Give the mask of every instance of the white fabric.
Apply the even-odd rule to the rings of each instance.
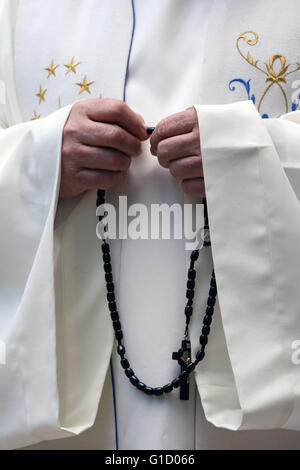
[[[209,419],[217,425],[238,429],[251,429],[256,426],[265,429],[282,428],[299,429],[299,367],[292,362],[292,347],[300,327],[300,319],[296,292],[300,269],[299,265],[300,253],[297,242],[300,234],[300,219],[299,202],[278,155],[276,148],[267,130],[269,127],[277,142],[273,128],[274,124],[281,129],[280,137],[294,143],[293,150],[287,153],[283,148],[281,155],[291,174],[299,172],[297,142],[299,135],[298,126],[290,123],[268,122],[266,130],[265,124],[256,111],[251,101],[225,106],[199,106],[198,113],[212,236],[213,255],[218,287],[218,294],[232,371],[231,380],[229,384],[222,378],[224,368],[219,379],[216,373],[212,378],[208,363],[204,364],[197,374],[202,398]],[[230,385],[233,389],[231,395],[220,393],[221,387]],[[299,121],[299,111],[286,117],[291,120]]]
[[[93,425],[100,399],[100,409],[95,428],[81,438],[44,444],[40,447],[63,448],[81,447],[114,448],[114,430],[111,389],[107,373],[113,339],[99,264],[99,244],[95,236],[95,194],[91,193],[73,201],[60,203],[53,237],[53,228],[58,189],[61,132],[70,110],[68,106],[55,113],[59,100],[65,106],[79,99],[76,84],[85,74],[96,83],[91,87],[93,98],[102,95],[121,99],[132,26],[131,2],[80,0],[74,5],[73,0],[51,0],[41,10],[39,0],[0,0],[0,42],[9,46],[0,50],[0,79],[6,81],[8,106],[1,108],[0,119],[6,129],[1,132],[0,217],[4,227],[1,248],[1,334],[8,346],[7,366],[0,368],[1,398],[0,443],[3,448],[19,447],[43,440],[60,438],[80,433]],[[291,364],[291,342],[299,338],[297,281],[299,277],[298,228],[298,112],[281,119],[262,121],[251,103],[225,104],[245,100],[242,86],[233,93],[228,87],[229,80],[240,77],[256,79],[256,97],[264,88],[265,76],[256,74],[234,49],[237,36],[252,25],[268,38],[276,28],[276,42],[266,41],[258,47],[264,61],[280,49],[292,62],[298,59],[297,25],[293,19],[300,8],[295,0],[280,19],[272,16],[274,1],[267,0],[261,6],[233,1],[176,2],[165,0],[155,7],[147,0],[137,3],[137,26],[127,91],[128,102],[152,124],[171,113],[197,103],[210,214],[214,261],[218,280],[221,311],[217,308],[205,362],[197,370],[196,379],[207,418],[215,425],[229,429],[300,429],[299,390],[299,367]],[[113,243],[114,270],[126,335],[131,335],[133,322],[138,323],[137,335],[129,339],[128,349],[133,358],[140,351],[137,368],[144,379],[163,381],[177,366],[170,362],[170,370],[160,368],[162,362],[169,361],[181,328],[184,299],[169,298],[170,291],[183,293],[185,287],[183,242],[134,242]],[[298,433],[229,433],[205,425],[199,405],[195,421],[196,437],[191,431],[194,403],[180,404],[169,421],[175,399],[160,412],[161,402],[151,402],[139,396],[139,406],[134,406],[134,394],[117,369],[117,410],[121,414],[120,443],[123,448],[163,447],[194,447],[190,437],[195,437],[197,448],[231,448],[261,448],[262,443],[271,447],[297,448]],[[159,168],[145,144],[143,155],[134,164],[122,192],[148,202],[182,201],[182,194],[167,172]],[[210,253],[201,256],[192,330],[192,348],[196,351],[211,266]],[[54,58],[61,67],[73,56],[82,64],[76,76],[57,71],[57,81],[48,78],[44,69]],[[282,108],[280,92],[275,93],[266,110],[271,116],[278,117]],[[189,430],[184,443],[174,431],[174,425],[179,426],[186,407],[185,425]],[[47,101],[39,107],[35,96],[41,83],[48,89]],[[151,422],[156,436],[142,433],[140,417]],[[131,422],[140,425],[136,434],[127,432],[125,420],[133,414]],[[44,117],[41,121],[16,125],[31,118],[35,109]],[[132,250],[144,254],[144,260],[132,257]],[[162,315],[161,334],[157,335],[157,319]],[[28,28],[41,41],[32,41],[28,36]],[[110,191],[111,202],[117,201],[118,191]],[[149,305],[142,305],[141,297],[150,295]],[[165,342],[165,336],[173,317],[171,334]],[[150,13],[154,16],[146,23],[143,12]],[[147,364],[154,355],[155,350],[154,370]],[[182,41],[193,32],[193,42]],[[162,291],[158,270],[164,274]],[[141,275],[143,260],[148,272]],[[137,302],[130,312],[134,294]],[[146,314],[145,323],[137,317]],[[156,267],[153,260],[166,265]]]

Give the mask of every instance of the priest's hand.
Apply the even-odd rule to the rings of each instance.
[[[131,158],[137,156],[141,150],[141,141],[148,139],[146,128],[142,118],[121,101],[112,99],[91,99],[76,103],[73,107],[63,133],[61,178],[60,197],[65,198],[76,196],[88,190],[108,189],[119,184],[125,177],[131,163]]]
[[[160,165],[165,168],[169,169],[171,175],[181,182],[183,191],[189,195],[197,198],[201,198],[205,196],[205,189],[201,153],[199,127],[197,114],[195,108],[190,108],[183,112],[175,114],[161,121],[157,126],[151,138],[151,153],[158,158]]]

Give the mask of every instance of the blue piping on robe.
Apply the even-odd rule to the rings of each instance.
[[[124,85],[123,97],[123,101],[126,102],[126,97],[127,85],[129,74],[129,69],[132,50],[135,32],[136,23],[135,4],[134,0],[131,0],[132,12],[133,22],[131,38],[129,51],[128,55]],[[116,450],[119,450],[119,442],[118,421],[116,399],[116,390],[114,376],[113,363],[111,358],[110,365],[113,396],[114,413],[115,427],[115,438]]]

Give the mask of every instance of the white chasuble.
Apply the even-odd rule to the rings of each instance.
[[[275,1],[147,0],[52,0],[41,5],[40,0],[0,0],[0,218],[1,222],[0,269],[0,339],[6,350],[5,364],[0,365],[0,448],[18,448],[46,441],[32,448],[53,449],[277,449],[299,449],[299,433],[279,429],[300,430],[300,295],[297,281],[300,277],[299,145],[300,141],[297,82],[300,78],[299,34],[296,19],[300,11],[299,1],[291,0],[287,9],[278,14],[282,2]],[[192,349],[197,352],[211,272],[214,263],[219,296],[205,360],[197,369],[190,387],[190,401],[180,402],[177,391],[161,399],[143,395],[130,385],[116,358],[101,263],[100,244],[96,237],[95,192],[67,201],[59,201],[61,133],[73,103],[80,99],[107,97],[123,99],[125,90],[127,104],[142,115],[148,125],[155,125],[163,118],[194,105],[198,114],[213,249],[200,253],[195,304],[191,328]],[[180,345],[184,326],[185,285],[189,254],[185,249],[185,240],[133,240],[111,241],[115,283],[128,356],[138,377],[153,387],[165,384],[178,374],[178,364],[170,358]],[[118,195],[128,196],[128,205],[196,202],[184,196],[180,186],[150,153],[149,142],[144,144],[142,154],[134,160],[126,182],[107,194],[107,202],[118,204]]]

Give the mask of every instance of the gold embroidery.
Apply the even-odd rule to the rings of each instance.
[[[56,65],[54,64],[54,60],[52,59],[51,65],[44,70],[48,71],[48,78],[47,76],[48,80],[52,75],[55,77],[56,77],[56,69],[61,65]]]
[[[39,99],[39,105],[43,102],[45,102],[45,95],[47,91],[47,89],[43,90],[41,84],[40,87],[40,92],[37,94],[36,95]]]
[[[82,88],[81,89],[79,92],[79,94],[81,94],[86,91],[87,92],[91,95],[90,86],[94,84],[94,81],[88,82],[87,77],[85,74],[84,80],[81,82],[75,84]]]
[[[77,73],[76,68],[79,64],[80,66],[80,62],[75,62],[75,59],[74,56],[69,64],[64,64],[64,68],[65,67],[68,69],[66,73],[67,76],[70,72],[73,72],[75,74]]]
[[[81,82],[77,83],[73,82],[73,86],[79,86],[80,88],[79,95],[85,92],[91,94],[90,87],[96,82],[92,81],[88,81],[86,74]],[[77,75],[77,68],[82,62],[75,61],[75,57],[72,57],[70,63],[63,64],[66,69],[65,78],[72,75],[72,72]],[[61,65],[55,63],[53,58],[50,66],[45,69],[48,73],[47,80],[52,76],[57,79],[56,71]],[[43,88],[40,84],[40,91],[36,95],[39,99],[39,105],[46,101],[45,96],[48,90]],[[30,120],[35,120],[40,119],[41,116],[34,110],[33,113],[33,118]],[[62,108],[61,98],[62,97],[58,96],[58,109]],[[101,94],[98,98],[102,98]]]
[[[247,31],[240,34],[237,40],[236,45],[239,54],[252,66],[267,76],[265,81],[268,85],[261,96],[258,106],[258,111],[260,111],[263,101],[267,94],[274,85],[277,85],[280,89],[284,98],[286,112],[288,112],[288,101],[286,92],[282,85],[286,83],[286,77],[291,74],[299,70],[300,70],[300,63],[290,64],[286,64],[286,58],[281,54],[276,54],[270,57],[268,64],[260,60],[254,60],[249,51],[245,56],[240,47],[240,42],[245,41],[249,46],[253,46],[257,45],[259,41],[259,37],[257,33],[253,31]],[[279,62],[280,69],[276,72],[274,68]]]
[[[30,120],[33,121],[40,119],[41,116],[37,114],[35,110],[34,111],[34,117]]]

